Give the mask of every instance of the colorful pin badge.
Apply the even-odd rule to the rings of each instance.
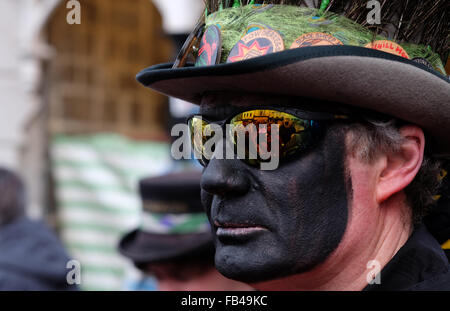
[[[291,49],[299,48],[304,47],[316,46],[337,45],[343,45],[343,44],[340,40],[333,36],[325,33],[315,32],[313,33],[308,33],[301,36],[294,41],[291,46]]]
[[[284,49],[284,44],[282,36],[276,31],[271,29],[260,29],[245,35],[233,48],[230,53],[228,58],[227,63],[231,63],[244,60],[266,55],[271,53],[283,51]]]
[[[222,42],[221,34],[220,30],[216,25],[212,25],[207,28],[203,36],[201,41],[195,66],[201,67],[202,66],[210,66],[219,63],[221,58]]]
[[[407,52],[398,44],[394,42],[387,40],[380,40],[369,43],[364,47],[368,48],[375,49],[403,57],[409,59],[411,59],[410,58]]]

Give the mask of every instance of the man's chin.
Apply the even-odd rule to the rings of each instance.
[[[250,284],[264,282],[285,276],[284,273],[290,270],[285,263],[276,258],[269,258],[262,253],[250,251],[244,247],[234,246],[230,246],[220,246],[216,248],[215,263],[217,270],[227,278]]]
[[[216,267],[219,272],[227,278],[248,284],[255,284],[265,282],[272,280],[277,277],[270,276],[272,275],[267,275],[267,271],[263,270],[263,271],[258,270],[253,267],[249,267],[249,270],[238,269],[234,269],[228,265],[222,265],[218,264]],[[239,268],[244,268],[243,266]]]

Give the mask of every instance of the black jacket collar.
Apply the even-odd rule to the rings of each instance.
[[[382,269],[381,273],[380,284],[373,284],[366,286],[365,291],[373,291],[412,290],[450,290],[450,264],[445,254],[439,244],[429,232],[424,225],[419,225],[415,229],[410,237],[388,264]]]

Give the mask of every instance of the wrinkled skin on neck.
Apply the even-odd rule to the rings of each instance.
[[[227,277],[250,283],[261,282],[307,271],[325,261],[338,246],[346,230],[348,218],[350,179],[346,174],[345,163],[345,132],[336,125],[331,125],[316,146],[285,163],[281,163],[279,169],[272,171],[263,171],[256,167],[252,167],[239,160],[225,160],[213,159],[204,170],[202,181],[202,201],[212,225],[215,236],[216,253],[215,260],[217,269]],[[204,97],[201,109],[202,113],[210,118],[223,119],[236,107],[261,105],[278,106],[292,102],[292,98],[285,98],[244,94],[215,94]],[[246,240],[217,238],[215,222],[259,226],[266,229]]]

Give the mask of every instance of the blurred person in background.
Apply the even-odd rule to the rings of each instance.
[[[28,219],[25,214],[26,204],[25,187],[20,178],[12,172],[5,169],[0,169],[0,291],[18,291],[25,290],[29,291],[48,290],[77,290],[77,285],[68,285],[66,265],[70,260],[62,245],[56,236],[47,226],[40,222]]]
[[[184,172],[146,179],[140,181],[140,193],[144,203],[144,209],[140,228],[125,235],[121,240],[119,246],[120,252],[129,259],[144,273],[145,277],[140,283],[147,286],[140,287],[136,285],[135,290],[148,289],[148,279],[154,277],[157,281],[157,289],[163,291],[218,291],[251,290],[249,286],[226,278],[217,271],[214,265],[214,248],[211,231],[206,215],[202,208],[200,200],[200,182],[201,174],[197,172]]]

